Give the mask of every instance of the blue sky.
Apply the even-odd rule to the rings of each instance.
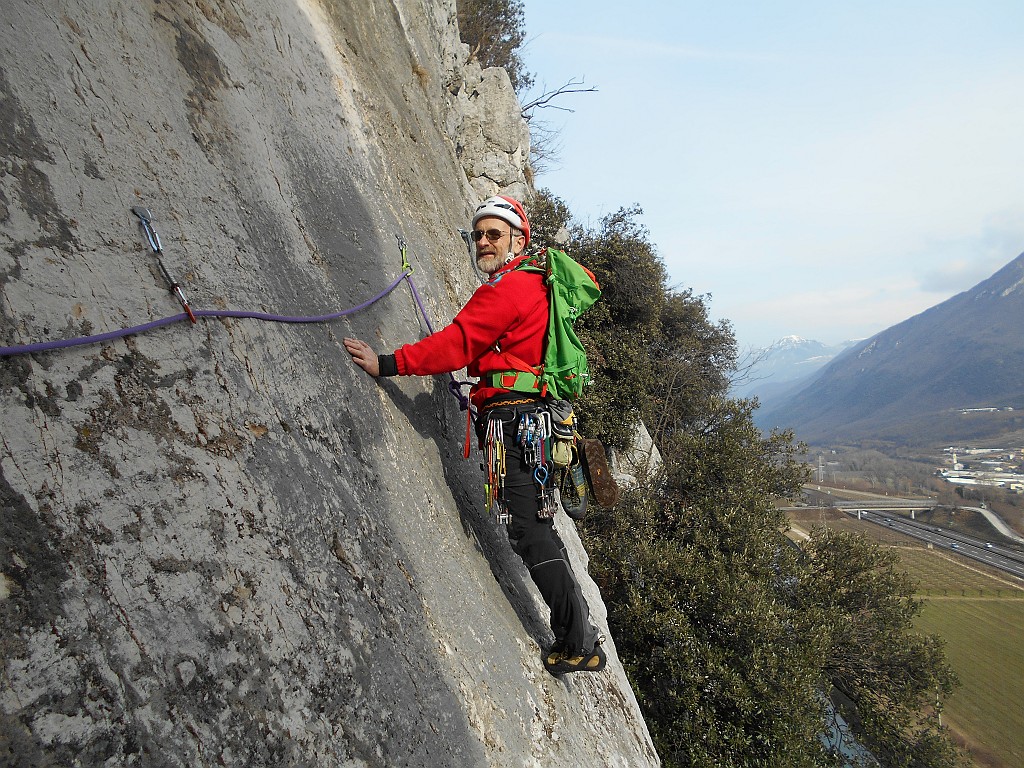
[[[732,321],[741,348],[763,346],[790,334],[830,343],[867,337],[975,285],[1024,251],[1024,4],[1021,0],[749,2],[561,2],[525,0],[526,64],[537,79],[532,95],[579,77],[598,92],[566,96],[558,103],[575,111],[541,110],[535,115],[560,131],[558,164],[537,180],[567,202],[579,219],[595,225],[603,215],[635,202],[675,285],[710,295],[711,316]]]

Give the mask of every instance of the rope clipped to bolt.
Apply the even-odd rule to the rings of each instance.
[[[184,311],[175,315],[104,333],[0,348],[0,358],[55,350],[100,343],[142,333],[187,320],[195,324],[198,318],[241,318],[280,323],[324,323],[357,313],[369,307],[389,294],[404,280],[408,282],[410,290],[430,333],[435,332],[423,303],[412,279],[413,268],[408,259],[407,243],[401,236],[397,236],[402,259],[402,273],[377,295],[353,307],[328,314],[309,316],[294,316],[242,310],[193,310],[180,285],[171,275],[162,260],[163,248],[149,209],[137,206],[131,209],[144,233],[170,292],[180,303]],[[457,381],[452,373],[447,387],[459,402],[462,410],[470,409],[470,399],[462,394],[461,388],[471,383]]]
[[[405,278],[409,285],[411,293],[419,309],[429,333],[433,334],[434,330],[423,303],[412,279],[413,268],[409,263],[407,255],[407,243],[400,235],[396,235],[402,257],[402,267]],[[453,373],[449,373],[448,389],[459,402],[461,411],[470,409],[470,399],[462,393],[462,387],[471,385],[471,382],[458,381]]]

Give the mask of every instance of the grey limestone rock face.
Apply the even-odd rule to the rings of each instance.
[[[609,638],[611,662],[603,674],[557,680],[542,670],[539,647],[548,641],[543,604],[501,531],[483,513],[478,459],[461,459],[465,420],[443,378],[372,380],[352,365],[339,340],[355,334],[385,352],[427,333],[408,284],[403,283],[372,306],[329,323],[288,324],[205,317],[87,346],[0,358],[0,635],[4,667],[0,699],[0,761],[7,765],[314,766],[639,766],[659,763]],[[105,333],[181,313],[130,208],[149,207],[163,246],[161,259],[195,307],[309,316],[352,307],[381,292],[403,269],[396,235],[408,242],[415,283],[436,328],[449,320],[478,284],[458,235],[478,197],[500,190],[522,195],[529,139],[503,72],[473,70],[457,37],[454,2],[378,1],[7,0],[0,22],[0,347]],[[586,556],[569,521],[561,522],[581,576]],[[582,578],[602,628],[605,612],[594,583]]]

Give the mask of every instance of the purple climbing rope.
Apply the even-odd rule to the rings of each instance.
[[[447,387],[454,397],[459,401],[461,410],[468,410],[470,407],[470,399],[462,393],[462,386],[471,386],[472,382],[461,382],[456,379],[453,373],[448,373],[450,380]],[[433,334],[434,330],[422,301],[412,279],[411,275],[407,275],[407,281],[414,299],[420,311],[429,332]]]
[[[412,270],[406,259],[404,241],[400,240],[403,251],[403,273],[376,296],[353,307],[332,313],[312,316],[292,316],[243,310],[193,310],[141,324],[100,334],[16,346],[0,347],[0,358],[55,350],[100,343],[146,332],[161,327],[188,320],[194,323],[197,318],[241,318],[283,323],[323,323],[353,314],[367,308],[389,294],[404,280],[408,282],[412,295],[431,335],[434,330],[419,294],[411,278]],[[462,393],[462,387],[472,383],[458,381],[453,374],[449,374],[450,378],[448,389],[459,402],[461,410],[470,410],[470,399]]]
[[[98,343],[131,335],[140,334],[164,326],[191,319],[188,313],[183,312],[176,315],[155,320],[147,323],[100,334],[18,346],[0,347],[0,357],[48,351]],[[382,299],[391,292],[405,279],[409,278],[411,272],[407,269],[378,295],[356,306],[333,313],[313,316],[291,316],[240,310],[194,310],[194,317],[220,318],[224,317],[245,318],[284,323],[317,323],[326,322],[346,316],[362,310]]]

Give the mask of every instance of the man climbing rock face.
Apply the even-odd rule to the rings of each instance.
[[[480,378],[469,394],[478,414],[477,433],[482,442],[486,439],[502,440],[506,467],[502,503],[510,519],[505,526],[514,551],[521,556],[550,611],[550,625],[556,641],[544,657],[544,666],[553,674],[604,669],[606,661],[597,629],[590,622],[589,609],[551,517],[544,516],[534,472],[525,459],[517,430],[546,407],[540,396],[497,387],[488,374],[516,368],[508,360],[516,358],[537,366],[542,361],[548,324],[548,296],[541,272],[518,269],[531,236],[528,218],[518,200],[496,195],[479,204],[472,221],[477,267],[489,277],[447,327],[413,344],[406,344],[391,354],[378,355],[363,341],[345,337],[344,344],[354,362],[371,376],[436,375],[467,368],[469,375]]]

